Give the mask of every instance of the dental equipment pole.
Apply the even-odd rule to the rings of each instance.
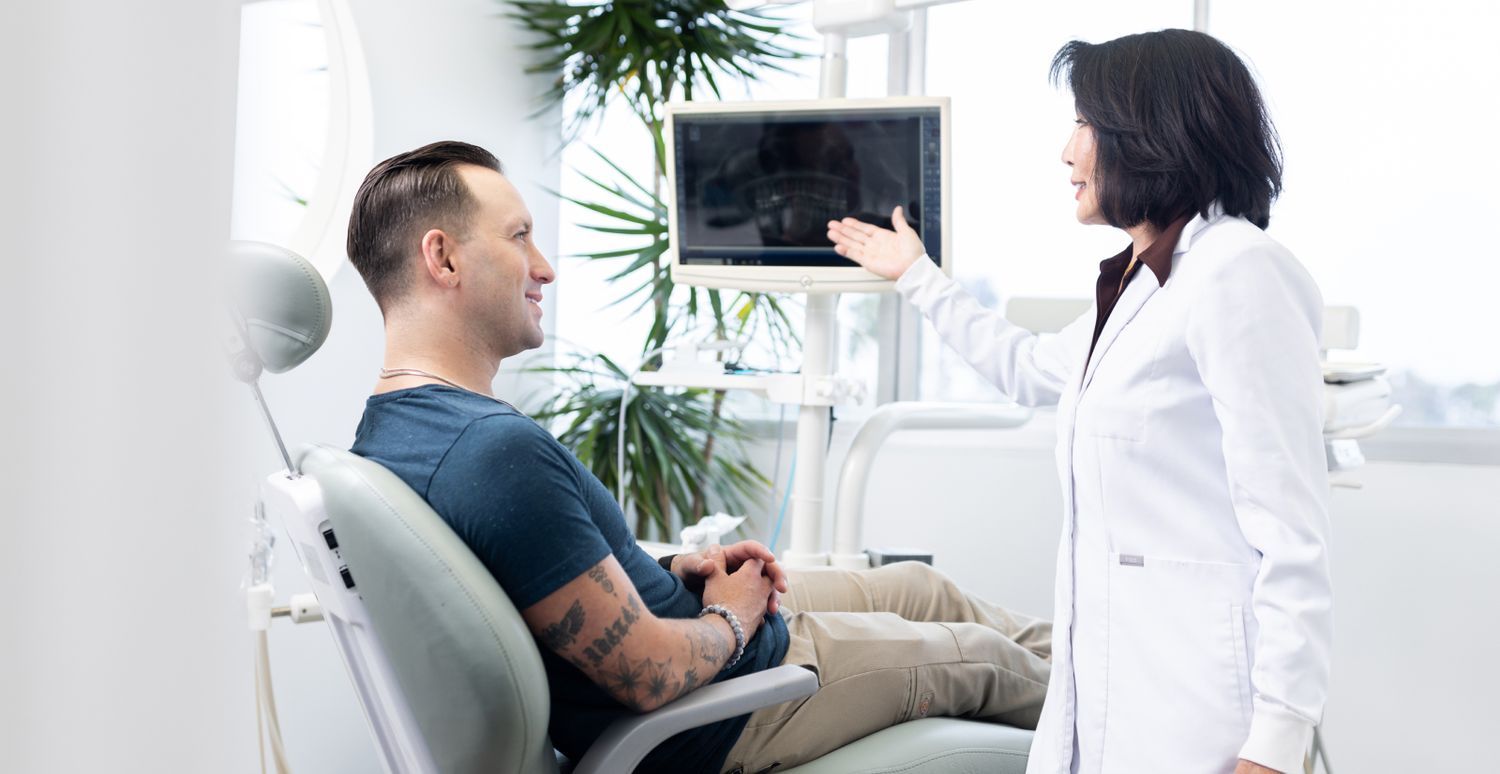
[[[822,550],[821,529],[824,511],[823,498],[831,421],[830,408],[825,405],[804,405],[799,408],[796,454],[798,462],[794,477],[791,541],[783,559],[789,566],[798,567],[827,565],[829,555]],[[812,386],[824,377],[833,375],[836,360],[837,328],[836,314],[838,294],[809,294],[807,301],[802,374],[805,385]]]
[[[633,381],[638,385],[753,389],[778,402],[799,404],[795,464],[790,490],[792,502],[789,544],[780,561],[791,567],[826,566],[831,558],[822,541],[828,448],[831,428],[831,406],[851,398],[862,400],[863,384],[836,377],[838,334],[836,293],[818,292],[811,277],[803,277],[802,286],[807,292],[802,371],[793,379],[726,376],[686,381],[665,372],[640,374]],[[925,7],[969,0],[812,0],[813,26],[823,36],[824,48],[820,70],[820,99],[839,99],[847,96],[847,43],[850,38],[886,33],[891,41],[888,84],[892,97],[925,87]],[[742,10],[764,5],[795,4],[801,0],[726,0],[731,9]],[[840,559],[839,566],[869,567],[868,556],[861,552]],[[915,350],[914,317],[907,333]]]
[[[925,85],[925,6],[954,0],[886,0],[885,8],[860,20],[844,15],[848,10],[814,3],[814,26],[819,26],[820,19],[834,19],[829,29],[823,30],[824,48],[820,76],[820,99],[837,99],[847,95],[847,41],[851,34],[865,34],[884,25],[890,40],[888,71],[888,90],[891,96],[905,96],[915,83],[919,88]],[[797,465],[792,486],[793,502],[790,544],[781,560],[790,567],[822,566],[830,563],[831,555],[823,549],[822,536],[828,443],[832,420],[827,406],[801,405],[797,428]],[[805,391],[835,373],[838,340],[837,313],[838,294],[809,293],[807,298],[802,375]],[[837,565],[855,570],[869,567],[868,555],[856,549],[839,555]],[[829,8],[827,18],[820,14]]]
[[[879,299],[877,339],[880,343],[879,371],[876,383],[876,405],[902,400],[914,400],[917,396],[917,366],[920,362],[921,330],[921,317],[914,307],[906,303],[895,293],[882,293]],[[925,96],[925,81],[927,13],[924,7],[910,11],[911,25],[906,35],[890,35],[887,91],[890,96]]]
[[[821,534],[826,468],[831,421],[830,409],[826,406],[804,404],[799,408],[796,454],[798,463],[793,480],[792,526],[790,544],[781,560],[790,567],[827,566],[829,556],[822,548]],[[804,357],[801,372],[805,391],[825,377],[834,375],[836,364],[838,294],[808,293],[804,330]],[[830,32],[824,35],[824,53],[821,66],[820,97],[826,99],[844,97],[847,87],[846,35],[842,32]]]

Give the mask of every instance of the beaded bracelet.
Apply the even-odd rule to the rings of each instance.
[[[744,653],[746,642],[744,631],[736,615],[726,607],[718,604],[712,604],[703,608],[699,613],[699,617],[709,614],[716,614],[724,618],[730,625],[736,641],[736,649],[731,659],[726,663],[722,669],[728,669],[734,666]]]

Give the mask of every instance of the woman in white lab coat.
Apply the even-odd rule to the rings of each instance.
[[[1327,556],[1327,471],[1321,437],[1320,293],[1297,259],[1263,232],[1282,177],[1278,143],[1252,76],[1227,46],[1201,33],[1169,29],[1098,44],[1070,43],[1053,60],[1053,80],[1066,79],[1075,97],[1077,124],[1064,150],[1081,223],[1109,225],[1127,232],[1132,244],[1100,265],[1096,306],[1058,334],[1032,335],[981,305],[932,263],[898,207],[891,231],[851,219],[828,224],[837,251],[890,280],[930,319],[944,340],[1008,395],[1025,405],[1057,405],[1057,458],[1065,504],[1056,580],[1053,671],[1027,771],[1037,774],[1080,772],[1299,772],[1327,694],[1332,603]],[[1008,249],[997,229],[994,251]]]

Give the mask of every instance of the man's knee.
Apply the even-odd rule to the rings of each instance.
[[[950,579],[930,565],[922,562],[912,561],[903,561],[876,568],[871,572],[880,574],[884,578],[894,579],[898,583],[926,586],[951,583]]]

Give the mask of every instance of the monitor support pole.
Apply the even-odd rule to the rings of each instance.
[[[636,374],[632,382],[645,386],[693,386],[710,389],[748,389],[779,403],[798,406],[795,471],[791,486],[791,511],[788,546],[780,560],[789,567],[835,566],[847,569],[864,569],[870,566],[868,553],[846,544],[831,554],[824,543],[826,473],[832,422],[831,406],[849,400],[862,401],[865,391],[862,382],[837,377],[838,293],[807,292],[803,337],[804,355],[800,374],[769,376],[673,374],[667,370]],[[847,96],[847,43],[850,38],[879,34],[891,36],[887,91],[892,97],[924,92],[927,6],[966,0],[872,0],[858,5],[814,0],[813,22],[825,41],[820,74],[820,98],[837,99]],[[750,7],[778,0],[730,0],[731,7]],[[812,278],[803,278],[803,288],[812,289]]]
[[[831,410],[828,406],[802,405],[799,409],[796,440],[797,460],[792,492],[791,541],[781,560],[790,567],[822,566],[829,564],[829,553],[824,549],[821,535],[824,512],[825,475],[831,426]],[[838,336],[837,317],[838,294],[808,293],[804,331],[804,356],[801,370],[805,385],[836,372]],[[824,52],[821,64],[820,97],[825,99],[845,97],[847,86],[846,36],[841,31],[824,34]]]
[[[828,450],[831,427],[831,411],[826,405],[801,405],[797,423],[796,469],[792,487],[791,538],[782,560],[789,568],[834,565],[847,569],[869,568],[868,555],[862,552],[830,554],[822,541]],[[837,310],[838,294],[811,293],[807,294],[802,373],[805,385],[836,373],[838,337]],[[889,95],[900,96],[924,90],[926,8],[916,7],[910,10],[892,9],[910,15],[909,25],[898,25],[899,31],[890,31]],[[837,99],[847,95],[847,30],[835,29],[824,31],[824,51],[821,63],[820,99]]]

